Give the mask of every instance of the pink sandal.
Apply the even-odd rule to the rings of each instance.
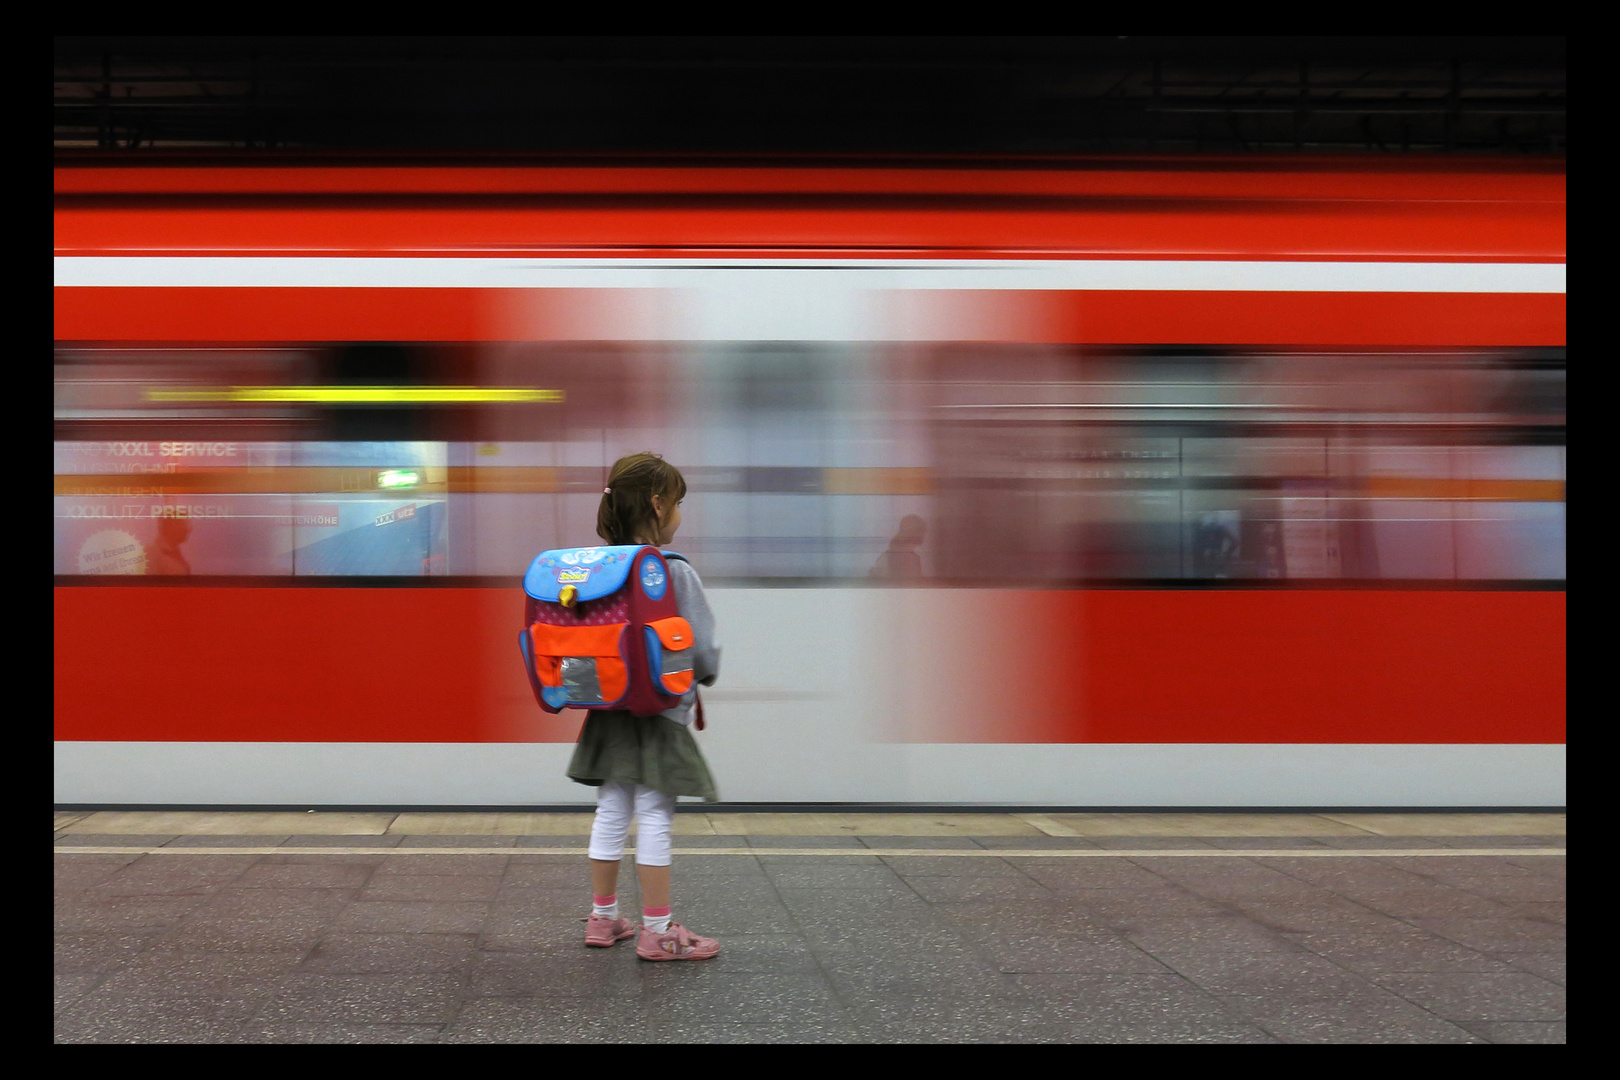
[[[720,944],[716,939],[697,936],[679,924],[671,922],[666,932],[657,934],[642,926],[636,950],[637,956],[642,959],[655,961],[674,960],[699,960],[713,957],[720,951]]]
[[[594,947],[608,947],[620,941],[629,938],[637,930],[628,918],[610,918],[593,914],[587,918],[586,945]]]

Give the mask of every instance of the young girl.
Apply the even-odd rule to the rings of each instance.
[[[644,915],[636,954],[646,960],[691,960],[711,958],[720,950],[718,941],[693,934],[670,918],[671,831],[677,795],[699,796],[711,802],[717,799],[715,784],[689,728],[698,684],[713,685],[718,669],[719,648],[714,635],[714,620],[697,573],[685,560],[668,559],[668,568],[680,616],[690,623],[694,638],[694,685],[677,706],[656,716],[638,718],[625,711],[590,710],[567,773],[575,782],[598,787],[598,803],[588,848],[595,904],[587,922],[586,945],[607,947],[636,933],[629,919],[619,917],[615,884],[632,813],[638,822],[637,861]],[[598,510],[597,534],[610,545],[669,545],[681,523],[680,505],[687,487],[678,470],[651,452],[622,457],[613,467]]]

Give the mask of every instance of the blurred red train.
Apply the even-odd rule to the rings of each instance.
[[[651,447],[682,467],[691,483],[680,547],[711,583],[726,652],[703,742],[730,801],[1087,806],[1552,806],[1564,803],[1565,189],[1562,162],[1311,157],[932,162],[575,164],[474,162],[65,158],[56,163],[55,727],[58,804],[509,806],[588,801],[561,773],[580,719],[540,714],[517,662],[518,578],[535,551],[589,542],[604,470],[618,454]]]

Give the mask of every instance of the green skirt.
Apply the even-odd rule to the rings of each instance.
[[[594,710],[589,712],[566,774],[575,782],[596,787],[609,780],[644,785],[667,795],[700,797],[709,802],[718,801],[717,788],[692,733],[685,726],[662,716],[638,718],[625,711]]]

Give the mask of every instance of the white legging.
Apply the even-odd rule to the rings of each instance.
[[[666,866],[671,865],[671,834],[676,798],[642,785],[607,780],[599,787],[597,806],[589,843],[589,857],[596,860],[619,861],[622,857],[632,815],[638,822],[636,857],[637,865]]]

